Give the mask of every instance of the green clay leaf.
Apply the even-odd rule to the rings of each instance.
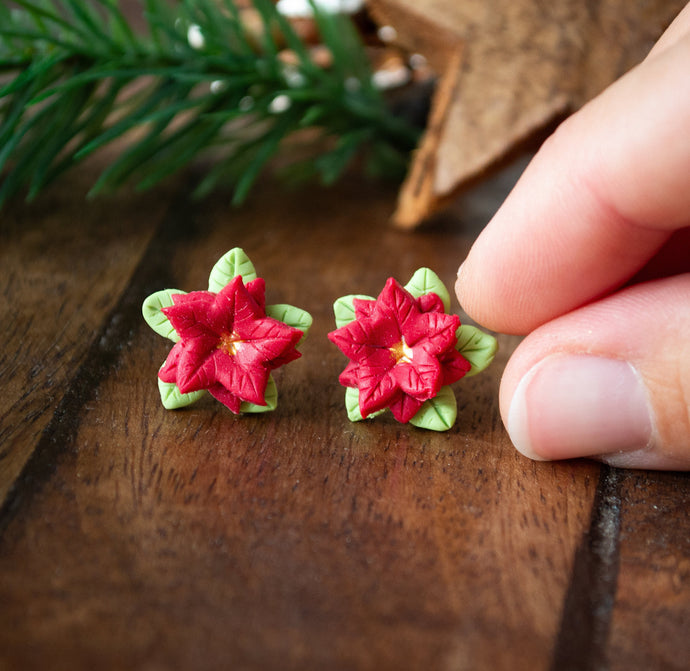
[[[179,389],[176,384],[164,382],[158,378],[158,385],[163,406],[168,410],[172,410],[188,406],[194,403],[204,396],[206,392],[204,390],[183,394]]]
[[[345,403],[348,419],[352,422],[362,421],[363,419],[359,406],[359,390],[356,388],[347,387],[345,394]]]
[[[423,403],[419,410],[409,422],[417,427],[437,431],[445,431],[450,429],[455,422],[457,415],[457,402],[453,391],[450,386],[443,386],[437,396]]]
[[[303,332],[303,336],[300,342],[304,340],[312,324],[313,319],[310,313],[297,307],[285,304],[266,305],[266,315],[284,323]]]
[[[345,395],[345,402],[348,419],[353,422],[363,421],[363,418],[359,405],[359,391],[357,388],[347,387]],[[366,419],[371,419],[386,412],[386,408],[369,414]]]
[[[441,298],[446,313],[450,312],[450,296],[448,291],[443,283],[435,272],[428,268],[420,268],[414,274],[408,283],[404,288],[416,298],[431,293],[435,293]]]
[[[186,292],[174,289],[165,289],[152,294],[145,299],[142,306],[142,313],[145,320],[150,327],[158,334],[174,342],[178,342],[180,338],[167,317],[161,310],[174,304],[172,296],[175,294],[185,294]]]
[[[471,325],[462,325],[456,332],[458,340],[456,348],[471,364],[471,368],[465,377],[470,377],[479,373],[488,367],[493,360],[498,348],[497,340],[492,336]]]
[[[369,300],[375,300],[374,298],[364,295],[347,295],[336,300],[333,307],[334,311],[336,326],[338,328],[345,326],[355,320],[354,299]]]
[[[242,402],[240,408],[240,413],[261,413],[275,410],[277,406],[278,398],[277,386],[272,376],[269,376],[264,398],[266,402],[265,406],[247,402]]]
[[[242,276],[243,281],[245,284],[257,278],[257,274],[253,264],[242,248],[236,247],[225,254],[214,266],[210,274],[209,281],[209,290],[215,293],[219,292],[238,275]]]

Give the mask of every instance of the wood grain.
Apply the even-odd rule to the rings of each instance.
[[[17,207],[1,213],[0,240],[0,320],[3,325],[3,345],[0,351],[0,372],[3,382],[3,405],[0,413],[0,504],[4,500],[79,367],[96,332],[126,284],[159,219],[164,206],[163,202],[130,197],[118,200],[116,208],[107,198],[86,208],[82,201],[56,187],[36,207]],[[82,185],[72,182],[72,188],[83,199]]]
[[[500,369],[514,342],[503,338],[504,351],[494,370],[459,387],[460,423],[448,434],[427,433],[386,419],[352,426],[345,417],[337,376],[345,361],[324,336],[333,327],[331,305],[337,296],[354,291],[377,294],[389,274],[405,280],[421,265],[433,266],[449,285],[471,239],[463,226],[448,218],[411,238],[384,225],[394,194],[353,180],[331,191],[286,195],[268,184],[243,211],[229,211],[221,198],[200,207],[173,205],[143,255],[101,331],[128,334],[126,344],[107,338],[105,350],[89,350],[84,365],[92,367],[111,350],[118,353],[110,371],[66,407],[56,441],[44,441],[19,482],[19,504],[5,511],[0,553],[0,657],[8,668],[61,668],[340,669],[487,668],[515,664],[515,651],[520,649],[525,668],[547,668],[576,547],[586,530],[599,467],[589,464],[557,466],[530,463],[512,451],[498,419],[495,399]],[[279,372],[280,405],[274,415],[235,418],[210,400],[188,410],[170,413],[160,407],[154,376],[168,346],[141,322],[136,302],[151,290],[150,263],[157,264],[162,280],[187,291],[204,285],[211,264],[233,245],[243,246],[267,281],[269,301],[294,303],[313,312],[316,325],[303,347],[304,357]]]
[[[497,392],[501,371],[518,339],[501,336],[499,358],[486,373],[458,384],[459,422],[448,434],[426,432],[383,418],[352,425],[346,418],[337,377],[346,361],[325,336],[333,327],[331,303],[346,292],[377,293],[390,274],[404,281],[421,265],[432,266],[449,286],[478,229],[504,197],[521,166],[481,186],[432,225],[408,235],[385,225],[396,190],[351,179],[330,190],[288,193],[266,180],[242,210],[230,210],[223,195],[202,204],[189,204],[183,193],[155,192],[137,203],[108,201],[108,222],[128,219],[130,257],[125,260],[121,236],[107,242],[117,272],[99,278],[110,288],[100,312],[88,307],[83,289],[66,286],[62,312],[91,326],[72,346],[80,355],[68,372],[44,372],[62,391],[60,402],[39,406],[36,421],[45,427],[42,433],[13,426],[12,448],[29,457],[0,513],[0,670],[89,669],[394,670],[669,668],[687,652],[687,479],[681,475],[632,474],[586,462],[547,464],[524,460],[510,445],[498,415]],[[302,348],[304,356],[276,373],[281,402],[271,415],[235,417],[210,398],[181,412],[167,412],[161,407],[154,376],[170,345],[145,326],[138,310],[145,295],[167,285],[190,291],[205,286],[210,267],[225,250],[242,245],[266,280],[268,302],[290,302],[313,312],[314,326]],[[99,230],[96,215],[105,205],[83,203],[78,188],[54,213],[57,222],[83,207],[83,222],[56,245],[44,275],[14,291],[29,305],[59,272],[67,275],[83,262],[74,258],[77,232],[85,255]],[[37,209],[17,207],[14,216],[34,229],[36,240],[54,239],[58,224],[48,225]],[[17,379],[34,365],[32,355],[46,334],[27,330],[26,346],[13,358]],[[6,258],[20,258],[27,243],[27,234],[7,236]]]
[[[94,174],[87,169],[73,173],[33,206],[18,205],[0,214],[0,364],[5,402],[0,413],[0,671],[105,670],[404,670],[681,669],[689,657],[687,638],[690,610],[688,480],[684,474],[631,473],[584,462],[550,464],[529,462],[513,450],[502,427],[496,401],[501,370],[518,340],[501,336],[498,360],[485,374],[458,384],[459,422],[448,434],[433,434],[382,419],[352,425],[346,419],[337,375],[346,362],[324,336],[333,327],[331,301],[347,292],[377,293],[390,274],[404,281],[419,265],[431,266],[449,286],[474,237],[506,195],[522,165],[477,186],[427,227],[409,235],[385,226],[396,190],[349,179],[332,189],[289,193],[266,180],[242,210],[229,209],[225,196],[192,205],[177,185],[133,199],[129,194],[89,203],[83,195]],[[146,328],[138,312],[144,296],[165,286],[191,290],[204,287],[211,266],[225,250],[243,245],[267,281],[269,302],[290,302],[312,311],[315,322],[300,359],[277,373],[281,404],[272,415],[235,417],[209,399],[181,412],[166,412],[160,405],[154,376],[170,345]]]

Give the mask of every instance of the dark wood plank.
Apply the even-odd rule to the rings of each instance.
[[[353,426],[346,418],[337,377],[345,361],[324,335],[333,328],[331,305],[336,297],[352,292],[377,293],[390,274],[405,281],[418,266],[431,265],[449,285],[489,205],[502,199],[506,184],[486,185],[457,212],[410,236],[387,227],[395,191],[350,180],[329,191],[286,193],[267,183],[241,211],[230,210],[221,197],[197,207],[175,208],[101,331],[108,334],[116,324],[135,324],[125,346],[114,342],[86,356],[89,367],[116,351],[116,365],[66,408],[59,441],[44,441],[28,468],[40,475],[21,479],[20,505],[6,512],[0,546],[0,657],[6,668],[133,669],[477,669],[486,668],[549,669],[576,551],[587,531],[600,468],[592,463],[535,464],[515,454],[501,425],[496,402],[500,371],[516,340],[501,337],[502,352],[491,371],[458,385],[459,423],[447,434],[428,433],[384,419]],[[140,321],[133,295],[145,298],[149,262],[161,267],[161,283],[188,290],[204,287],[210,267],[224,250],[243,245],[267,282],[268,302],[291,302],[312,311],[315,323],[300,360],[277,372],[281,405],[270,416],[235,417],[210,400],[178,413],[160,407],[154,376],[169,347]],[[189,225],[185,241],[164,232]],[[79,294],[69,304],[78,313]]]
[[[0,214],[0,319],[3,345],[0,351],[0,372],[3,382],[3,406],[0,410],[0,505],[24,466],[73,378],[105,316],[113,308],[168,204],[166,198],[123,196],[114,207],[112,200],[103,199],[88,206],[84,204],[85,178],[91,171],[79,173],[69,184],[70,190],[58,185],[33,207],[16,206]]]

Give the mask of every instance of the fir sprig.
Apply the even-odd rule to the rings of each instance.
[[[23,188],[31,200],[51,180],[106,145],[128,133],[132,134],[124,148],[97,180],[90,193],[94,195],[133,180],[140,189],[151,187],[214,147],[214,164],[196,187],[196,193],[203,196],[221,183],[233,183],[235,204],[243,201],[257,176],[289,136],[300,129],[316,128],[336,141],[302,165],[328,183],[335,181],[356,155],[365,152],[367,170],[386,173],[393,166],[402,167],[418,138],[418,131],[390,113],[379,91],[372,85],[369,62],[350,19],[313,8],[321,39],[333,56],[333,66],[323,69],[313,61],[308,47],[270,0],[252,0],[263,24],[258,32],[249,30],[233,0],[142,0],[147,31],[135,32],[115,0],[16,0],[14,9],[0,3],[0,171],[5,173],[0,189],[0,205]],[[288,66],[279,54],[287,47],[295,60]]]

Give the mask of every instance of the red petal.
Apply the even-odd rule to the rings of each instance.
[[[301,331],[282,322],[269,317],[264,317],[245,321],[236,325],[235,333],[241,340],[258,344],[263,343],[268,346],[275,341],[277,348],[282,347],[282,343],[289,343],[293,344],[299,341],[302,335]]]
[[[372,343],[378,348],[383,348],[388,349],[397,345],[401,342],[402,334],[399,323],[394,319],[391,318],[383,320],[378,320],[370,325],[370,332],[372,336]]]
[[[257,278],[251,281],[246,284],[247,291],[260,309],[261,313],[265,315],[265,280],[262,278]]]
[[[352,361],[348,364],[339,377],[341,383],[345,386],[356,387],[361,388],[360,383],[363,377],[368,381],[363,384],[370,386],[374,384],[375,379],[386,377],[395,363],[389,351],[385,349],[377,349],[372,349],[372,355],[363,363]]]
[[[391,375],[403,392],[421,400],[426,400],[436,395],[440,389],[442,376],[440,364],[436,357],[430,356],[422,350],[416,349],[413,354],[412,363],[400,362],[392,368]]]
[[[207,389],[216,382],[215,367],[212,356],[215,351],[215,340],[210,341],[199,338],[193,340],[183,341],[183,347],[177,365],[177,384],[181,392],[185,393]]]
[[[363,299],[353,298],[353,304],[355,316],[355,319],[365,318],[369,318],[373,312],[376,304],[376,300]]]
[[[224,387],[243,400],[265,406],[265,392],[269,374],[268,370],[260,366],[252,366],[246,367],[238,363],[235,357],[228,355],[221,350],[216,350],[213,356],[215,367],[215,379]]]
[[[454,383],[466,375],[471,368],[471,364],[455,349],[451,349],[441,357],[440,361],[442,369],[442,386]]]
[[[159,371],[158,376],[164,383],[176,383],[177,379],[177,366],[181,352],[184,346],[182,340],[174,345],[168,355],[164,364]]]
[[[240,280],[235,289],[235,299],[233,329],[239,332],[242,324],[264,317],[265,317],[265,310],[261,308],[242,282],[241,278],[237,278]]]
[[[375,374],[382,376],[387,374],[396,364],[391,351],[387,348],[373,348],[366,360],[359,364],[361,369],[370,371]]]
[[[381,375],[374,372],[367,368],[360,368],[358,385],[359,391],[359,405],[362,416],[366,417],[373,412],[386,408],[398,390],[396,385],[390,375]]]
[[[194,296],[195,293],[208,293],[206,292],[195,292],[184,296],[177,294],[183,297],[172,306],[160,310],[167,316],[175,330],[182,339],[192,339],[204,336],[217,336],[218,333],[213,326],[209,324],[207,315],[210,307],[213,303],[208,301],[207,296]]]
[[[389,278],[383,290],[376,301],[376,306],[372,317],[394,322],[398,328],[398,335],[404,332],[408,320],[416,318],[420,314],[416,299],[393,278]]]
[[[457,342],[456,332],[460,325],[460,318],[456,315],[450,315],[443,313],[432,312],[421,314],[418,319],[410,323],[411,328],[403,333],[409,346],[421,346],[431,355],[438,355],[447,350],[454,347]]]
[[[237,276],[230,282],[217,294],[213,303],[209,308],[206,318],[209,324],[213,324],[213,328],[220,338],[222,334],[232,332],[235,324],[237,308],[236,302],[240,291],[246,292],[241,276]]]
[[[298,358],[300,354],[295,350],[295,346],[303,335],[301,331],[272,318],[266,317],[238,325],[236,333],[241,342],[238,344],[236,358],[244,365],[269,365],[273,368]]]
[[[355,362],[349,362],[345,369],[342,372],[339,377],[339,382],[346,387],[358,387],[359,368],[360,368],[359,364]]]
[[[281,366],[291,362],[301,357],[301,353],[294,348],[292,348],[287,350],[280,356],[266,363],[270,369],[275,369]]]
[[[259,318],[265,317],[264,296],[264,282],[261,278],[250,282],[251,292],[244,284],[240,275],[229,282],[217,295],[214,302],[209,308],[207,320],[218,334],[236,332],[243,323]]]
[[[328,338],[350,359],[357,361],[365,361],[372,353],[376,349],[377,341],[374,336],[368,331],[368,324],[358,321],[354,321],[349,324],[329,333]]]
[[[406,394],[400,393],[390,405],[390,409],[395,418],[400,422],[407,423],[419,410],[423,402]]]
[[[421,296],[417,299],[418,306],[421,312],[438,312],[445,313],[445,310],[442,299],[435,293],[429,293]]]
[[[215,300],[215,294],[208,291],[196,291],[185,294],[173,294],[172,297],[174,306],[176,305],[193,302],[199,302],[209,304]]]
[[[234,414],[239,414],[240,412],[241,399],[229,391],[219,384],[215,384],[208,388],[209,393],[231,410]]]

